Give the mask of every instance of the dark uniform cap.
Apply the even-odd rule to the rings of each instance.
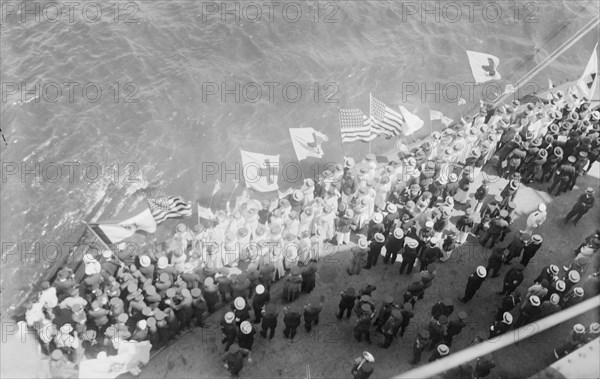
[[[467,313],[463,311],[462,311],[458,313],[458,318],[461,320],[465,320],[467,317]]]
[[[397,319],[402,317],[401,312],[400,310],[394,309],[393,311],[392,309],[391,315],[392,317],[397,318]]]
[[[403,310],[408,311],[412,311],[413,307],[411,303],[408,302],[403,305]]]
[[[361,310],[367,312],[365,311],[370,311],[371,309],[369,305],[365,303],[361,305]]]
[[[421,330],[419,333],[419,336],[424,339],[428,339],[430,338],[430,334],[429,331],[425,330]]]
[[[353,287],[349,287],[345,292],[346,295],[348,295],[352,296],[356,294],[356,292],[354,288]]]
[[[392,296],[386,295],[383,300],[384,302],[384,303],[388,304],[392,304],[394,300]]]
[[[448,323],[448,320],[446,316],[445,315],[441,315],[443,316],[440,316],[438,320],[440,324],[442,324],[443,325]]]

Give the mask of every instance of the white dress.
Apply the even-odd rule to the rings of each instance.
[[[312,213],[309,217],[304,213],[303,212],[300,216],[300,220],[298,230],[298,236],[300,236],[303,232],[307,230],[310,231],[311,224],[313,220],[314,216]]]
[[[333,238],[335,231],[335,212],[332,211],[327,214],[322,215],[321,218],[322,225],[324,225],[325,229],[325,240],[329,240]]]

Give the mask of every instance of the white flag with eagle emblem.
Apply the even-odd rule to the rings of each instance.
[[[596,44],[589,61],[581,77],[578,81],[577,84],[578,89],[581,91],[582,95],[588,97],[588,99],[592,99],[598,84],[597,72],[598,72],[597,44]]]
[[[483,83],[492,80],[497,80],[501,79],[501,75],[497,70],[499,63],[499,58],[490,54],[466,50],[467,53],[472,72],[476,83]]]
[[[308,127],[310,128],[290,128],[289,130],[293,146],[299,161],[303,160],[309,157],[322,158],[324,153],[321,147],[321,144],[328,141],[328,137],[322,133],[314,130],[315,129]]]
[[[240,150],[242,161],[242,172],[247,188],[251,188],[259,192],[269,192],[278,190],[279,162],[279,155],[268,155]]]

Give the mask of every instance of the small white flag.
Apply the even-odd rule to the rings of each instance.
[[[446,126],[450,125],[453,121],[451,118],[444,116],[442,119],[442,124],[444,124]]]
[[[214,186],[212,193],[212,196],[214,196],[220,189],[221,188],[220,181],[217,179]]]
[[[433,121],[438,120],[442,120],[444,116],[442,112],[434,110],[430,110],[430,120]]]
[[[416,115],[410,112],[404,107],[400,105],[400,111],[406,123],[406,130],[404,131],[404,135],[410,135],[421,128],[424,124],[424,121]]]
[[[466,50],[467,53],[472,72],[476,83],[483,83],[492,80],[497,80],[501,79],[501,75],[497,70],[499,63],[499,58],[490,54]]]

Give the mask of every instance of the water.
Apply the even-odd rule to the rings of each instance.
[[[137,9],[120,2],[119,21],[115,22],[114,7],[103,6],[101,22],[85,22],[79,6],[71,23],[65,9],[58,23],[51,23],[28,16],[24,21],[3,3],[1,74],[4,95],[7,82],[41,83],[100,83],[103,93],[96,103],[87,102],[78,91],[71,102],[64,84],[60,101],[51,104],[52,88],[37,103],[30,94],[22,104],[17,95],[10,95],[2,104],[2,129],[9,143],[1,148],[3,165],[26,162],[28,168],[53,162],[98,163],[103,173],[89,184],[77,169],[71,184],[66,168],[59,182],[35,182],[33,174],[20,181],[19,175],[8,176],[2,184],[2,307],[4,311],[33,288],[44,269],[52,263],[39,256],[22,256],[33,242],[67,241],[83,221],[99,217],[90,210],[104,197],[109,184],[117,178],[119,188],[131,186],[124,182],[131,168],[149,182],[151,188],[169,194],[207,201],[216,176],[203,181],[200,162],[224,162],[230,167],[240,161],[239,149],[281,155],[281,163],[296,160],[287,129],[291,127],[314,127],[331,137],[323,146],[327,154],[319,163],[338,162],[343,154],[359,157],[368,151],[368,143],[340,144],[336,107],[358,107],[368,112],[369,92],[394,107],[401,103],[423,116],[430,107],[456,119],[468,107],[457,107],[454,94],[447,94],[451,99],[406,95],[406,83],[412,82],[432,88],[437,83],[460,82],[464,99],[478,101],[480,93],[468,94],[465,83],[473,81],[464,50],[482,51],[499,56],[503,83],[517,80],[598,13],[595,1],[552,1],[535,3],[534,23],[522,22],[528,10],[523,9],[519,20],[507,3],[500,3],[504,16],[497,23],[482,17],[482,7],[476,7],[472,23],[465,7],[459,21],[421,22],[418,15],[408,15],[404,23],[408,3],[392,1],[357,1],[320,3],[319,23],[315,21],[314,3],[298,2],[304,13],[297,23],[288,22],[277,7],[272,21],[236,22],[231,15],[223,22],[218,15],[208,15],[204,21],[202,2],[188,1],[146,1],[137,3]],[[579,76],[598,37],[592,32],[533,80],[543,88],[549,77],[556,83]],[[203,83],[233,84],[260,83],[263,94],[257,103],[213,96],[203,101]],[[281,89],[284,83],[298,83],[304,94],[296,103],[283,99]],[[379,138],[370,146],[374,153],[390,149],[394,142]],[[230,175],[214,204],[223,204],[233,186]],[[267,98],[265,82],[279,82],[272,102]],[[9,243],[27,244],[14,255],[5,254]],[[303,162],[304,176],[314,175],[314,160]],[[325,101],[335,87],[325,87],[329,83],[337,85],[332,104]],[[131,12],[138,23],[122,22]],[[447,9],[446,19],[458,16]],[[428,122],[419,135],[430,132]],[[322,22],[327,15],[338,22]],[[49,165],[46,177],[55,177]],[[89,169],[88,178],[94,179],[94,169]],[[124,102],[128,95],[138,103]],[[88,100],[96,96],[91,87]]]

